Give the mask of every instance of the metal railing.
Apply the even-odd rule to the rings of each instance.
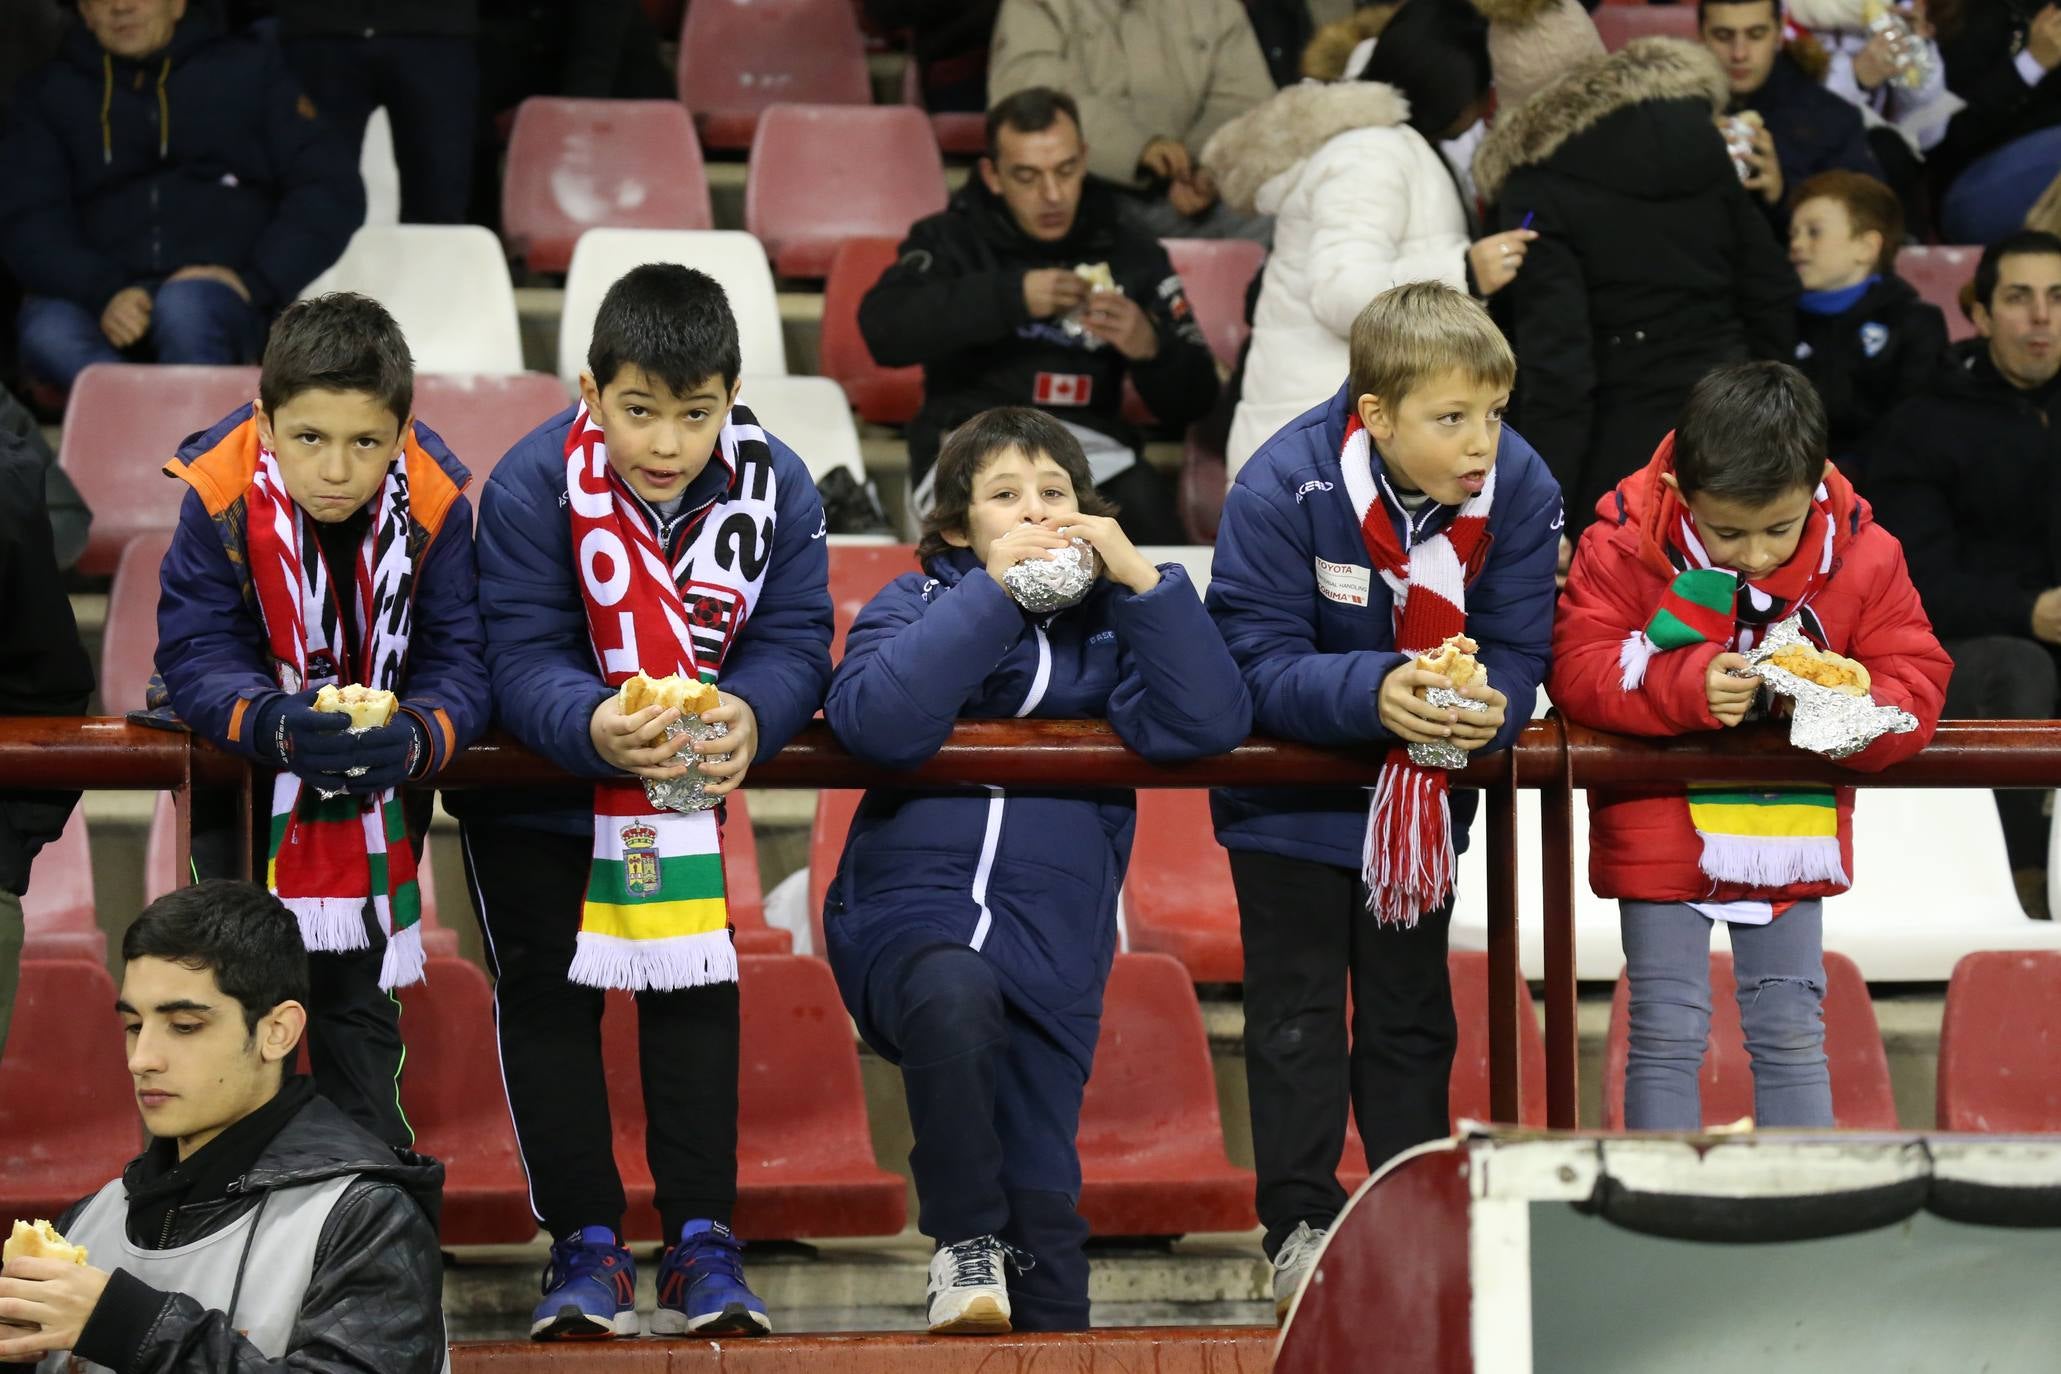
[[[1520,1098],[1517,831],[1516,793],[1524,788],[1541,792],[1541,880],[1536,918],[1543,924],[1547,1123],[1563,1130],[1576,1127],[1577,1053],[1572,806],[1575,789],[1679,784],[1684,781],[1782,784],[1835,783],[1903,787],[2061,787],[2061,721],[1945,721],[1926,750],[1880,773],[1861,774],[1789,747],[1776,725],[1664,739],[1629,739],[1550,719],[1528,724],[1510,751],[1478,759],[1453,780],[1485,793],[1475,838],[1486,843],[1492,1116],[1517,1122]],[[879,769],[846,752],[819,720],[747,777],[750,788],[947,787],[965,785],[1162,788],[1371,785],[1386,751],[1382,746],[1328,749],[1256,737],[1228,754],[1173,766],[1148,762],[1125,746],[1104,721],[998,720],[962,722],[934,757],[909,773]],[[0,788],[148,789],[174,792],[180,871],[190,844],[190,790],[195,785],[237,788],[249,835],[250,772],[241,759],[183,733],[141,727],[117,718],[17,718],[0,720]],[[497,732],[464,751],[435,782],[441,788],[489,788],[570,782],[569,776]]]

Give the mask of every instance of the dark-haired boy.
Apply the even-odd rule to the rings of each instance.
[[[486,726],[488,704],[465,469],[433,431],[412,419],[413,364],[402,332],[385,309],[366,297],[342,292],[295,303],[275,323],[264,354],[257,398],[185,444],[165,471],[191,485],[162,568],[156,660],[165,700],[193,731],[276,772],[252,851],[266,857],[266,882],[298,919],[310,954],[310,1065],[323,1092],[390,1145],[413,1143],[397,1092],[403,1052],[392,988],[420,979],[423,960],[415,870],[429,818],[429,796],[396,790],[429,779]],[[318,688],[356,683],[394,693],[399,708],[386,726],[351,732],[349,716],[313,709]]]
[[[693,759],[711,799],[729,795],[754,763],[775,754],[818,710],[830,675],[831,612],[822,508],[805,464],[737,403],[740,344],[724,292],[708,275],[674,264],[645,264],[613,284],[598,310],[577,404],[543,422],[504,457],[483,492],[480,527],[480,593],[498,719],[524,742],[591,786],[468,798],[460,805],[466,859],[493,973],[504,1080],[538,1218],[555,1241],[531,1335],[542,1340],[636,1335],[635,1265],[620,1241],[626,1199],[612,1150],[600,1029],[606,988],[636,992],[648,1152],[665,1239],[654,1334],[757,1334],[771,1329],[763,1304],[746,1286],[729,1220],[735,1196],[739,1036],[738,967],[724,903],[716,811],[674,812],[648,801],[643,781],[684,778]],[[722,700],[701,717],[728,727],[726,737],[692,742],[664,734],[680,713],[653,705],[628,716],[618,707],[618,685],[639,671],[655,678],[678,674],[716,683]]]
[[[150,1145],[117,1178],[58,1218],[58,1231],[88,1252],[88,1266],[50,1259],[14,1259],[0,1278],[0,1363],[41,1357],[45,1372],[89,1366],[119,1374],[190,1374],[285,1369],[317,1374],[437,1374],[448,1367],[437,1223],[444,1169],[433,1160],[385,1146],[289,1068],[307,1020],[310,974],[298,931],[277,900],[253,883],[213,880],[169,893],[145,909],[124,935],[119,1011],[126,1031],[127,1060]]]
[[[1796,615],[1813,647],[1853,658],[1868,672],[1873,700],[1911,712],[1919,728],[1885,736],[1843,762],[1868,773],[1916,753],[1934,734],[1952,666],[1933,634],[1896,542],[1825,455],[1825,413],[1805,378],[1786,364],[1763,362],[1717,368],[1695,387],[1679,423],[1646,466],[1604,497],[1574,559],[1554,628],[1549,694],[1568,719],[1621,734],[1671,736],[1738,726],[1757,705],[1761,684],[1744,657],[1777,623]],[[1710,1030],[1708,955],[1712,923],[1728,923],[1759,1125],[1827,1128],[1835,1124],[1823,1032],[1822,898],[1847,890],[1853,868],[1851,787],[1728,788],[1690,785],[1673,789],[1591,792],[1590,884],[1599,895],[1618,898],[1631,993],[1624,1118],[1630,1129],[1700,1130],[1698,1077]]]

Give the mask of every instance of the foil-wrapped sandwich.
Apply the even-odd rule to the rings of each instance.
[[[1898,708],[1878,704],[1870,697],[1871,682],[1867,669],[1853,660],[1815,648],[1803,637],[1799,617],[1792,616],[1771,627],[1765,639],[1744,655],[1770,691],[1793,699],[1789,741],[1793,746],[1839,760],[1859,752],[1884,734],[1913,732],[1919,724],[1914,716]]]
[[[1002,579],[1004,587],[1025,610],[1037,615],[1050,614],[1080,602],[1092,588],[1099,571],[1096,555],[1086,540],[1076,537],[1065,547],[1053,550],[1047,556],[1026,558],[1005,570]]]
[[[1423,690],[1424,699],[1429,705],[1477,712],[1489,710],[1489,703],[1462,695],[1462,688],[1487,686],[1487,671],[1475,657],[1480,646],[1467,635],[1452,635],[1433,651],[1417,656],[1415,667],[1444,676],[1452,687],[1431,687]],[[1412,762],[1424,768],[1463,769],[1468,763],[1470,752],[1450,740],[1409,744],[1408,751]]]
[[[677,674],[655,680],[640,672],[622,683],[618,695],[619,708],[626,716],[655,705],[680,711],[681,715],[664,729],[667,742],[721,738],[729,732],[725,723],[702,721],[701,716],[721,703],[720,693],[714,685]],[[679,758],[689,765],[687,773],[675,779],[644,779],[647,797],[655,807],[684,813],[705,810],[718,804],[719,799],[706,795],[707,780],[697,765],[704,758],[684,749]],[[729,757],[725,755],[710,755],[706,761]]]
[[[1120,291],[1108,262],[1077,263],[1073,270],[1088,286],[1091,298],[1095,293]],[[1065,332],[1091,349],[1103,346],[1103,340],[1089,333],[1080,317],[1086,306],[1086,302],[1061,317],[1058,323]]]

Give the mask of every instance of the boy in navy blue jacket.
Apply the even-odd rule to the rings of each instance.
[[[1401,746],[1449,743],[1471,751],[1505,749],[1529,717],[1549,656],[1562,497],[1542,458],[1500,422],[1516,371],[1508,345],[1478,304],[1446,285],[1419,282],[1382,293],[1359,314],[1350,337],[1350,377],[1336,396],[1276,433],[1241,472],[1226,498],[1207,603],[1251,690],[1258,733],[1329,746],[1389,745],[1377,789],[1223,789],[1211,795],[1218,840],[1229,850],[1245,953],[1246,1046],[1260,1214],[1274,1266],[1277,1314],[1284,1315],[1344,1197],[1335,1177],[1350,1096],[1370,1168],[1448,1130],[1447,1084],[1457,1035],[1446,967],[1452,859],[1474,810],[1471,793],[1451,797],[1450,845],[1411,852],[1390,821],[1389,799],[1414,793],[1433,807],[1445,801],[1443,775],[1414,765]],[[1463,688],[1480,710],[1431,706],[1424,692],[1454,684],[1415,662],[1454,632],[1471,637],[1487,683]],[[1354,1011],[1349,1049],[1345,1013],[1349,980]],[[1398,880],[1422,870],[1430,883]]]
[[[394,790],[432,777],[486,726],[488,706],[465,469],[430,428],[412,420],[412,359],[397,323],[367,297],[340,292],[296,303],[275,324],[264,353],[257,398],[185,444],[165,471],[191,485],[161,569],[155,704],[167,703],[194,732],[276,772],[252,845],[273,890],[297,916],[311,957],[311,1066],[321,1091],[391,1145],[413,1142],[397,1094],[403,1052],[392,988],[419,979],[423,962],[414,868],[430,818],[430,794]],[[386,725],[349,733],[350,716],[313,708],[318,689],[331,684],[389,690],[399,700]],[[202,835],[201,876],[247,876],[210,857]]]
[[[735,1197],[739,1037],[737,963],[724,909],[715,811],[679,813],[648,804],[642,781],[682,779],[693,759],[710,798],[724,798],[811,719],[829,680],[832,618],[822,509],[805,463],[736,404],[740,344],[723,290],[707,275],[674,264],[645,264],[612,285],[597,312],[579,404],[551,417],[509,451],[484,488],[479,533],[480,597],[497,718],[525,744],[592,785],[472,796],[461,803],[462,839],[493,975],[505,1086],[538,1217],[555,1241],[531,1332],[539,1340],[637,1334],[634,1262],[619,1241],[626,1200],[612,1151],[600,1029],[605,987],[636,992],[648,1153],[666,1238],[652,1327],[655,1334],[755,1334],[771,1329],[764,1306],[745,1284],[729,1222]],[[715,682],[721,701],[700,717],[728,727],[722,739],[666,738],[680,712],[652,705],[626,715],[617,688],[635,672]]]
[[[916,1141],[911,1153],[923,1231],[939,1243],[930,1268],[927,1320],[931,1332],[1086,1329],[1089,1314],[1076,1133],[1116,939],[1116,902],[1131,848],[1135,804],[1129,791],[1012,791],[986,787],[947,791],[868,790],[856,816],[823,912],[829,959],[865,1040],[902,1069]],[[919,562],[875,597],[855,621],[825,707],[832,729],[851,752],[886,768],[911,769],[933,755],[962,717],[1106,717],[1126,743],[1151,759],[1180,760],[1224,752],[1250,730],[1250,702],[1236,668],[1179,565],[1152,566],[1125,537],[1093,485],[1086,457],[1066,428],[1039,410],[1012,407],[987,411],[961,425],[943,447]],[[1102,571],[1080,602],[1034,616],[1004,588],[1006,570],[1076,540],[1090,545]]]

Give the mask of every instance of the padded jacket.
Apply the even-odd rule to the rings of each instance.
[[[1326,746],[1370,745],[1368,783],[1393,736],[1379,718],[1376,701],[1381,681],[1406,657],[1395,649],[1392,596],[1371,561],[1340,470],[1348,392],[1343,384],[1333,398],[1282,429],[1246,465],[1227,494],[1206,603],[1252,694],[1256,732]],[[1544,462],[1523,438],[1505,426],[1499,445],[1486,553],[1466,586],[1467,627],[1494,688],[1508,696],[1506,723],[1489,749],[1506,749],[1530,718],[1550,651],[1555,566],[1562,523],[1561,494]],[[1368,813],[1367,788],[1214,789],[1210,803],[1221,844],[1360,871]],[[1451,799],[1455,848],[1464,849],[1476,799],[1471,791],[1455,791]],[[1430,506],[1410,519],[1419,540],[1449,524],[1457,508]],[[1401,532],[1405,514],[1392,506],[1388,512]]]
[[[1603,730],[1638,736],[1672,736],[1723,728],[1710,712],[1705,685],[1708,665],[1729,646],[1707,643],[1655,654],[1638,689],[1624,691],[1619,655],[1627,636],[1643,631],[1676,573],[1659,543],[1660,476],[1670,463],[1658,455],[1647,468],[1622,482],[1598,507],[1596,522],[1583,534],[1559,608],[1548,694],[1567,719]],[[1905,566],[1902,548],[1830,463],[1825,478],[1834,513],[1834,569],[1808,606],[1824,632],[1822,647],[1858,660],[1870,671],[1874,701],[1908,710],[1920,723],[1914,733],[1885,735],[1842,765],[1859,772],[1874,772],[1920,751],[1936,730],[1952,665],[1936,639]],[[1656,902],[1794,900],[1836,894],[1846,885],[1827,882],[1797,884],[1775,891],[1714,882],[1700,867],[1701,849],[1680,787],[1590,791],[1590,883],[1599,896]],[[1852,876],[1852,787],[1836,789],[1842,869]]]
[[[826,701],[825,714],[844,747],[869,762],[895,770],[915,768],[935,753],[958,720],[970,718],[1105,718],[1130,748],[1156,761],[1178,761],[1224,752],[1245,740],[1252,716],[1247,690],[1183,569],[1168,563],[1154,589],[1138,595],[1103,578],[1081,604],[1040,619],[1025,612],[966,550],[956,550],[890,583],[856,619]],[[1134,795],[1124,788],[1059,791],[978,787],[941,791],[875,786],[863,798],[826,899],[824,922],[830,957],[849,1006],[863,1014],[866,973],[885,942],[916,930],[981,951],[998,972],[1012,1001],[1031,1009],[1086,1070],[1094,1051],[1102,992],[1115,948],[1117,895],[1127,866],[1135,822]]]

